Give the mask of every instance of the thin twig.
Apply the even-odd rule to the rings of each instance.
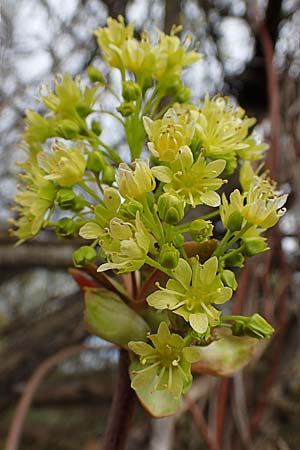
[[[10,426],[4,450],[18,450],[21,436],[27,414],[33,398],[39,386],[46,375],[55,368],[58,364],[80,352],[84,349],[84,345],[77,345],[71,347],[65,348],[47,359],[37,368],[30,378],[26,386],[26,388],[18,404]]]
[[[129,364],[130,364],[128,352],[122,349],[121,348],[119,361],[118,376],[112,404],[110,410],[102,446],[102,450],[123,450],[125,446],[133,411],[134,403],[134,392],[131,388],[129,374]]]
[[[214,440],[209,430],[206,422],[203,416],[202,412],[192,399],[191,397],[186,394],[185,396],[185,400],[191,414],[193,418],[195,424],[202,436],[204,441],[206,444],[208,449],[211,450],[219,450],[220,448],[217,441]]]

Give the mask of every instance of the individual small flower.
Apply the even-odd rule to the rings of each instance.
[[[96,30],[95,35],[97,39],[98,44],[102,51],[104,58],[111,67],[115,67],[123,70],[123,62],[121,57],[122,55],[121,49],[124,43],[129,39],[133,38],[133,24],[129,24],[128,26],[125,26],[123,17],[119,15],[117,20],[113,19],[110,16],[107,20],[107,27],[101,27]]]
[[[156,178],[165,183],[164,189],[166,192],[175,193],[183,199],[187,203],[194,207],[200,204],[205,204],[209,206],[215,207],[220,205],[220,196],[215,191],[221,187],[225,181],[217,176],[223,172],[226,164],[224,160],[218,160],[207,163],[203,156],[199,155],[197,161],[193,164],[193,156],[191,150],[187,147],[181,147],[178,154],[172,169],[165,166],[158,166],[151,169]]]
[[[157,334],[148,335],[149,340],[151,341],[152,345],[142,342],[137,342],[131,341],[128,345],[130,349],[139,356],[139,364],[136,364],[132,374],[132,388],[139,392],[148,389],[150,385],[153,392],[167,390],[173,397],[178,399],[181,395],[190,385],[192,380],[191,369],[191,363],[199,360],[197,348],[193,347],[187,347],[183,338],[179,335],[171,332],[165,322],[161,322]]]
[[[202,266],[196,258],[191,258],[191,265],[186,261],[181,258],[176,268],[173,271],[173,279],[169,279],[165,288],[161,288],[147,297],[148,304],[158,309],[168,309],[181,316],[188,322],[195,331],[202,334],[206,332],[209,327],[214,327],[220,324],[220,312],[211,304],[223,304],[231,298],[232,294],[232,289],[228,287],[224,287],[219,274],[217,274],[218,266],[218,261],[217,257],[211,257]]]
[[[136,200],[139,200],[145,196],[148,192],[152,192],[155,187],[155,180],[153,175],[149,167],[148,161],[146,160],[137,159],[133,164],[134,170],[130,169],[130,167],[124,163],[120,163],[117,180],[119,188],[121,195],[125,198],[132,198]]]
[[[165,193],[160,195],[157,202],[159,218],[169,224],[174,225],[181,221],[184,217],[185,204],[184,200],[177,195],[169,193]]]
[[[29,159],[24,163],[20,164],[25,174],[20,175],[20,179],[25,183],[17,187],[22,191],[15,196],[15,200],[18,204],[14,209],[19,213],[19,219],[10,219],[10,223],[15,226],[15,229],[11,229],[10,233],[18,238],[20,243],[35,236],[40,231],[47,212],[53,205],[56,197],[56,190],[53,182],[46,180],[43,172],[33,160]]]
[[[225,228],[227,228],[231,231],[236,231],[240,230],[243,222],[242,212],[244,208],[244,197],[237,188],[230,195],[230,201],[229,203],[225,195],[226,194],[222,194],[222,203],[220,206],[220,216],[223,224]]]
[[[46,172],[45,179],[50,180],[55,180],[61,187],[70,187],[80,182],[83,177],[87,163],[81,148],[73,148],[67,147],[60,143],[53,146],[53,153],[51,154],[45,152],[38,154],[38,161],[40,165]]]
[[[98,88],[97,86],[91,87],[93,88],[85,87],[83,90],[80,85],[80,79],[77,77],[73,80],[70,74],[64,74],[63,76],[59,75],[54,79],[54,91],[48,86],[44,86],[42,89],[40,98],[45,107],[54,113],[59,115],[59,119],[72,119],[77,120],[77,112],[80,116],[84,117],[92,111],[93,106],[97,99],[96,93]]]
[[[108,229],[108,233],[100,242],[105,253],[108,262],[101,265],[98,269],[99,272],[105,271],[110,269],[115,270],[119,273],[126,273],[140,269],[144,264],[150,245],[151,237],[147,231],[141,220],[139,212],[137,212],[135,223],[134,225],[129,222],[124,222],[123,220],[116,218],[111,219]]]
[[[228,163],[230,167],[230,172],[234,168],[236,164],[235,160],[240,151],[243,151],[243,157],[246,158],[246,150],[252,148],[254,144],[252,140],[247,139],[249,128],[255,123],[255,119],[249,118],[245,115],[245,111],[239,107],[235,108],[229,103],[227,98],[217,96],[211,99],[206,96],[196,124],[197,129],[196,133],[201,143],[203,149],[204,155],[214,159],[224,158]]]
[[[242,215],[246,221],[250,224],[256,225],[264,229],[273,227],[278,221],[282,215],[284,215],[286,210],[283,207],[286,202],[288,195],[276,190],[276,183],[266,178],[265,173],[261,176],[254,176],[254,177],[246,197],[246,206],[243,208]]]
[[[163,32],[159,32],[159,38],[157,52],[157,63],[155,75],[156,79],[162,82],[167,81],[169,75],[180,75],[184,66],[190,65],[202,59],[203,55],[193,49],[192,39],[190,35],[186,36],[184,43],[176,35],[177,32],[181,31],[181,27],[176,27],[174,26],[171,31],[171,35],[168,35]]]
[[[26,126],[24,136],[24,140],[28,143],[33,143],[37,142],[41,143],[45,142],[49,138],[55,136],[54,128],[55,122],[52,118],[45,118],[36,112],[31,110],[26,110],[26,120],[25,118]]]
[[[162,161],[169,162],[174,160],[180,148],[185,145],[189,146],[193,138],[195,126],[195,122],[192,114],[186,114],[178,113],[172,108],[165,113],[162,119],[160,119],[153,121],[148,117],[144,117],[144,126],[150,141],[148,144],[149,149],[153,155]]]
[[[124,68],[135,73],[137,81],[142,85],[142,81],[145,76],[150,77],[153,75],[155,69],[156,59],[156,49],[150,42],[149,35],[145,32],[143,32],[140,41],[134,38],[128,38],[124,43],[121,50],[120,54]]]

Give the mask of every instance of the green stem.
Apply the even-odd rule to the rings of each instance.
[[[173,275],[171,271],[165,268],[159,263],[148,256],[146,256],[145,261],[145,263],[154,268],[164,273],[170,277],[171,278],[173,278]]]
[[[95,194],[91,188],[83,181],[82,180],[79,184],[80,187],[84,190],[93,198],[99,203],[103,203],[102,199]]]
[[[218,246],[214,252],[212,256],[220,256],[222,255],[222,251],[224,246],[230,238],[232,234],[233,233],[229,230],[227,230],[224,236],[220,242]]]
[[[239,232],[228,241],[228,243],[224,249],[224,253],[230,248],[231,248],[233,244],[237,242],[242,236],[244,234],[252,227],[252,224],[246,224]]]
[[[218,210],[207,214],[201,217],[199,217],[203,220],[207,220],[211,218],[213,218],[220,215],[219,208]]]
[[[236,254],[241,253],[244,248],[244,244],[242,245],[238,248],[228,253],[220,258],[220,259],[224,260],[223,261],[229,257],[231,257],[231,256]]]

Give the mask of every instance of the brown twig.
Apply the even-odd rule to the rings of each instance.
[[[199,408],[192,399],[192,398],[187,395],[185,395],[185,400],[189,410],[190,411],[193,418],[195,424],[202,436],[204,441],[206,444],[208,449],[211,450],[219,450],[220,448],[217,441],[214,440],[209,430],[205,420],[201,411]]]
[[[18,450],[26,416],[34,395],[45,376],[59,364],[65,360],[75,355],[84,349],[84,345],[77,345],[71,347],[65,348],[47,359],[37,368],[30,378],[26,386],[26,388],[18,404],[10,426],[4,450]]]
[[[118,374],[116,387],[107,423],[102,446],[102,450],[123,450],[125,445],[134,406],[134,391],[130,388],[129,367],[129,359],[128,352],[122,349],[120,351]]]
[[[285,279],[284,287],[278,300],[278,313],[277,332],[274,341],[273,353],[269,371],[268,372],[259,395],[259,400],[251,419],[250,426],[250,435],[254,436],[260,427],[261,421],[267,405],[269,394],[275,380],[279,366],[282,351],[286,320],[286,313],[287,291],[289,283],[289,274],[284,263],[284,259],[282,257],[281,262],[282,275]]]
[[[262,47],[265,59],[267,82],[269,110],[271,125],[271,150],[268,155],[267,164],[270,171],[270,175],[272,178],[276,175],[278,163],[280,140],[280,130],[281,126],[280,111],[280,104],[277,74],[274,65],[274,50],[272,40],[269,32],[265,23],[263,21],[258,30],[258,34]]]

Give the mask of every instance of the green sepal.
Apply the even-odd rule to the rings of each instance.
[[[121,347],[127,349],[129,341],[147,341],[147,334],[150,330],[146,322],[139,315],[123,302],[117,294],[102,288],[87,288],[84,295],[85,303],[85,319],[87,327],[90,333],[100,337]]]
[[[235,212],[231,213],[228,219],[227,224],[227,228],[231,231],[233,232],[238,231],[241,229],[243,221],[243,218],[240,212],[238,211],[233,211]]]

